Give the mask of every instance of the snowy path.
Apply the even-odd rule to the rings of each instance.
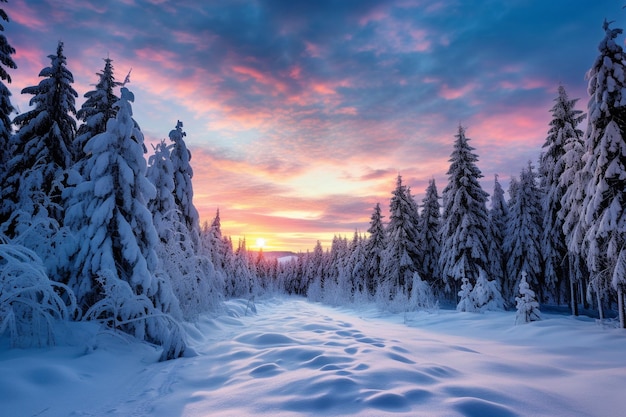
[[[105,377],[85,365],[71,365],[69,359],[58,364],[79,379],[66,399],[55,404],[27,404],[41,416],[211,416],[382,415],[431,416],[619,416],[626,408],[624,395],[626,384],[626,337],[615,329],[603,329],[591,322],[559,317],[526,326],[512,327],[513,313],[498,313],[483,315],[448,312],[415,314],[407,327],[402,316],[381,316],[372,309],[358,313],[343,309],[336,309],[298,299],[286,298],[260,303],[257,315],[202,320],[195,329],[192,339],[199,356],[161,363],[120,364],[109,358],[110,373]],[[20,406],[3,397],[0,390],[0,401],[8,401],[9,409]],[[85,361],[97,351],[92,354],[73,359]],[[593,354],[594,346],[600,350],[598,355]]]

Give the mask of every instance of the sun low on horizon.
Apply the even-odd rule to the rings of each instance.
[[[596,57],[604,19],[615,20],[616,28],[626,25],[626,13],[621,2],[604,0],[485,2],[378,0],[330,2],[294,1],[219,2],[127,1],[10,1],[3,6],[10,17],[4,32],[17,52],[13,55],[19,70],[11,74],[12,101],[18,112],[29,110],[31,96],[20,90],[38,84],[41,69],[46,67],[59,39],[64,41],[68,69],[73,73],[77,109],[85,101],[84,94],[93,89],[106,57],[112,58],[116,79],[121,82],[130,72],[128,87],[134,94],[133,115],[145,135],[148,153],[182,120],[193,167],[194,202],[203,222],[211,222],[219,208],[222,233],[232,238],[234,247],[243,239],[251,250],[307,252],[319,241],[327,248],[336,235],[351,239],[354,233],[366,235],[373,209],[378,202],[387,222],[389,199],[399,174],[420,204],[429,181],[434,178],[440,194],[445,187],[456,127],[463,125],[479,159],[483,189],[491,194],[496,173],[504,187],[529,161],[536,162],[549,129],[550,112],[560,84],[585,112],[588,99],[585,75]]]

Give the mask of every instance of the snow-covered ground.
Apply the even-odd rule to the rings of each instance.
[[[476,314],[445,310],[394,315],[381,313],[370,307],[358,309],[334,308],[286,296],[256,303],[256,314],[246,314],[246,302],[230,302],[231,314],[215,318],[205,317],[189,328],[191,343],[198,355],[158,364],[155,348],[109,333],[98,333],[92,324],[74,323],[67,331],[69,345],[42,349],[8,349],[6,339],[0,343],[0,415],[9,417],[34,416],[243,416],[352,415],[369,416],[392,415],[421,416],[626,416],[626,331],[601,326],[591,319],[543,314],[545,320],[514,327],[515,312]]]

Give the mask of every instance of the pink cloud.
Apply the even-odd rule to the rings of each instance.
[[[305,41],[305,50],[308,55],[312,57],[317,58],[321,57],[321,48],[320,46],[307,41]]]
[[[13,21],[34,30],[41,32],[47,32],[49,28],[48,22],[38,16],[38,14],[24,2],[11,2],[10,19]]]
[[[378,22],[383,20],[389,17],[387,10],[383,9],[383,7],[377,7],[369,12],[368,14],[364,16],[359,19],[359,25],[364,26],[372,22]]]
[[[288,73],[289,77],[293,79],[298,80],[301,78],[302,69],[299,65],[295,65],[290,68]]]
[[[465,96],[473,91],[477,87],[475,82],[471,82],[459,88],[452,88],[445,84],[440,87],[439,95],[447,100],[454,100]]]
[[[280,93],[285,92],[287,88],[285,84],[273,77],[254,68],[246,66],[240,65],[235,65],[231,67],[232,71],[245,77],[253,79],[257,82],[264,85],[272,87],[275,90]]]

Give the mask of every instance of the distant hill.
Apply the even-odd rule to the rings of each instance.
[[[292,251],[264,251],[263,254],[265,258],[265,259],[270,260],[278,259],[280,261],[278,262],[301,256],[297,253]]]

